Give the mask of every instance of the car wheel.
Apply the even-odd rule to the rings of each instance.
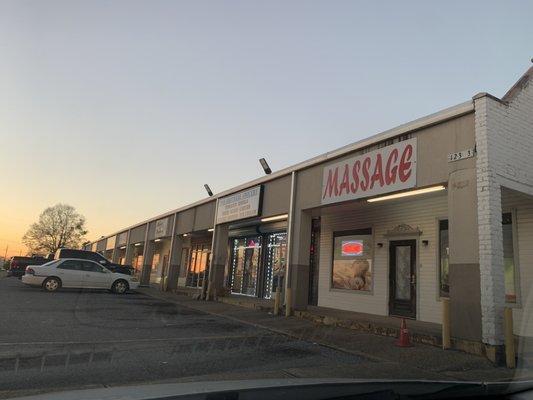
[[[120,279],[120,280],[115,281],[112,286],[112,292],[118,294],[122,294],[126,293],[129,289],[129,284],[124,280]]]
[[[54,292],[61,288],[61,282],[58,278],[52,277],[50,278],[49,278],[44,281],[42,286],[44,290],[50,292]]]

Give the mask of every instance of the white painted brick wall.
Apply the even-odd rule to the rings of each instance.
[[[484,343],[496,345],[503,343],[503,309],[505,302],[501,216],[501,187],[505,186],[532,194],[533,190],[533,96],[532,85],[528,84],[507,105],[488,96],[475,97],[475,126],[477,153],[477,182],[479,237],[479,251],[481,286],[482,333]]]

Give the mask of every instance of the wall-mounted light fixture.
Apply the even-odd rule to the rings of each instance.
[[[208,184],[204,184],[204,187],[210,197],[213,196],[213,193]]]
[[[272,171],[267,162],[265,158],[260,158],[259,161],[261,165],[264,170],[265,174],[269,175],[270,173],[271,175]]]
[[[427,240],[422,240],[422,243],[424,247],[427,247],[429,245],[429,241]]]
[[[214,230],[214,228],[211,228],[206,231],[210,232],[213,232]]]
[[[429,193],[444,190],[446,186],[440,185],[431,187],[404,192],[398,193],[390,195],[373,198],[367,200],[368,203],[396,199],[411,196]]]
[[[382,248],[383,247],[383,243],[379,242],[381,243],[377,243],[378,248]]]
[[[143,244],[140,242],[133,245],[136,247],[140,246]]]
[[[181,236],[186,237],[189,235],[186,233],[185,233]]]
[[[268,222],[273,221],[284,220],[288,218],[288,214],[281,214],[283,215],[279,215],[270,217],[263,218],[262,217],[261,222]]]
[[[123,250],[126,249],[126,246],[123,246],[119,248],[119,249]]]
[[[157,239],[155,239],[154,242],[159,242],[163,239],[159,238]]]

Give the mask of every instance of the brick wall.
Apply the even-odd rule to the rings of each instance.
[[[479,255],[480,265],[481,287],[482,335],[484,343],[495,345],[503,344],[503,309],[505,302],[501,216],[502,211],[501,200],[501,187],[506,187],[533,195],[533,92],[529,77],[533,72],[533,68],[525,75],[528,79],[522,78],[501,101],[487,94],[481,94],[474,97],[475,111],[475,129],[477,152],[477,186],[478,208]]]

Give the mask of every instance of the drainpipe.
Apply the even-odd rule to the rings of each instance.
[[[293,311],[292,274],[292,270],[291,266],[292,262],[293,244],[292,245],[293,237],[294,209],[296,182],[296,173],[294,170],[291,174],[291,186],[287,233],[287,259],[286,266],[285,289],[285,314],[287,317],[292,315]]]
[[[150,274],[148,274],[148,266],[146,257],[148,252],[149,246],[148,239],[150,224],[151,223],[147,221],[145,234],[144,238],[143,255],[143,265],[141,270],[141,274],[140,285],[145,286],[149,286],[149,278]]]
[[[173,283],[169,283],[169,279],[172,277],[177,279],[179,275],[179,269],[176,275],[171,271],[172,267],[172,263],[173,257],[174,247],[176,232],[178,213],[175,213],[173,217],[173,224],[171,232],[170,249],[168,263],[168,268],[166,273],[166,277],[163,278],[164,280],[162,289],[166,292],[171,284],[173,286]]]
[[[214,271],[215,267],[216,250],[215,248],[216,244],[217,224],[217,218],[218,210],[219,201],[218,197],[216,200],[213,226],[212,238],[211,253],[209,271],[208,278],[206,278],[204,273],[204,283],[202,287],[202,299],[207,300],[214,300],[215,296],[213,292],[215,289],[213,281],[216,279],[216,275]]]

